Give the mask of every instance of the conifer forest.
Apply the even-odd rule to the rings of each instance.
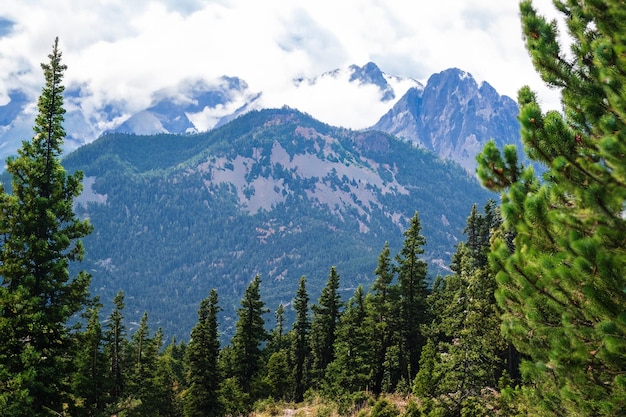
[[[468,207],[464,239],[454,247],[449,273],[428,281],[428,263],[422,258],[427,240],[416,210],[397,254],[386,243],[380,250],[372,284],[356,286],[349,297],[341,296],[342,271],[328,264],[328,278],[319,298],[312,299],[303,275],[289,304],[269,305],[261,298],[262,277],[252,276],[239,305],[233,338],[224,342],[220,336],[220,294],[214,289],[198,304],[197,319],[188,340],[178,341],[151,325],[147,312],[136,325],[126,321],[124,292],[105,302],[91,295],[88,271],[73,272],[85,253],[81,239],[98,230],[74,212],[74,201],[82,192],[82,172],[68,173],[62,165],[65,67],[57,38],[42,69],[45,77],[32,138],[5,164],[11,186],[0,190],[0,417],[127,416],[208,417],[258,415],[393,417],[442,416],[626,416],[626,7],[619,0],[553,1],[566,24],[571,45],[563,45],[556,24],[538,14],[529,0],[520,1],[521,28],[530,59],[544,82],[561,91],[562,112],[543,112],[534,92],[523,86],[518,94],[520,133],[529,164],[521,163],[514,145],[499,149],[490,141],[478,156],[477,175],[483,186],[500,195],[483,206]]]

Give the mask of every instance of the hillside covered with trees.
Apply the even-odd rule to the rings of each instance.
[[[539,178],[532,167],[519,164],[515,147],[486,146],[480,156],[478,173],[485,186],[501,193],[501,202],[469,207],[463,240],[455,246],[449,274],[440,274],[430,288],[426,281],[429,265],[424,258],[428,235],[424,234],[418,211],[410,218],[398,250],[382,245],[371,286],[358,286],[347,299],[339,293],[343,271],[329,264],[327,281],[318,299],[310,299],[306,276],[301,276],[291,302],[296,318],[286,325],[284,304],[268,305],[261,292],[264,284],[258,275],[248,282],[238,307],[234,334],[228,343],[221,344],[219,317],[223,313],[219,291],[210,289],[198,307],[190,342],[169,341],[161,329],[152,330],[146,313],[131,332],[124,292],[116,293],[109,312],[89,293],[90,277],[86,271],[70,273],[69,263],[83,259],[83,238],[96,231],[74,213],[74,201],[81,193],[82,172],[68,174],[59,160],[63,138],[63,66],[56,39],[48,64],[42,64],[46,82],[40,97],[34,136],[6,166],[12,180],[10,192],[0,191],[0,416],[237,416],[257,412],[278,415],[281,406],[322,401],[316,415],[402,416],[559,415],[566,416],[623,415],[626,405],[626,92],[626,12],[619,1],[556,2],[573,40],[571,54],[562,54],[555,25],[538,16],[529,0],[520,2],[524,38],[536,68],[547,83],[561,89],[564,111],[543,113],[533,92],[524,86],[519,93],[521,133],[527,155],[546,169]]]

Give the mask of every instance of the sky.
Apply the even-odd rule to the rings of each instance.
[[[356,128],[368,126],[376,122],[382,110],[365,106],[368,102],[352,92],[330,88],[324,96],[295,93],[293,79],[312,78],[325,72],[355,64],[361,66],[372,60],[386,73],[425,82],[431,75],[453,67],[469,72],[479,81],[488,81],[499,93],[515,98],[521,85],[531,85],[546,108],[558,109],[558,93],[547,89],[534,70],[521,36],[517,0],[440,0],[425,2],[404,0],[4,0],[0,3],[0,105],[8,103],[8,92],[16,88],[28,90],[35,98],[41,90],[43,76],[39,64],[47,61],[54,38],[58,36],[64,62],[67,66],[65,86],[82,85],[91,93],[84,106],[95,111],[108,102],[120,102],[129,112],[147,107],[155,90],[173,87],[184,79],[214,79],[223,75],[240,77],[247,82],[251,90],[263,92],[263,104],[268,107],[287,105],[306,111],[325,122]],[[557,16],[550,0],[534,0],[535,7],[550,17]]]

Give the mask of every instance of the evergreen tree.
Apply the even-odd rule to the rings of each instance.
[[[617,415],[626,409],[626,257],[626,166],[625,162],[626,148],[626,60],[624,53],[626,26],[626,10],[622,1],[611,0],[553,2],[563,17],[572,42],[570,56],[562,52],[555,22],[549,22],[537,14],[530,1],[521,1],[520,6],[524,37],[535,67],[545,82],[561,90],[563,111],[543,113],[534,93],[526,86],[518,94],[522,140],[529,157],[545,167],[545,173],[540,181],[531,166],[518,165],[515,148],[506,146],[502,155],[491,141],[479,156],[479,175],[486,187],[502,191],[501,210],[505,228],[494,241],[490,259],[498,280],[497,300],[505,312],[503,329],[516,348],[532,359],[521,366],[525,377],[531,381],[526,390],[541,412],[575,415]]]
[[[42,64],[45,78],[45,85],[39,98],[34,130],[35,135],[30,142],[24,141],[17,157],[8,159],[6,169],[12,177],[12,195],[0,189],[0,233],[2,241],[0,252],[0,356],[0,415],[15,416],[37,416],[63,412],[63,404],[67,403],[69,368],[75,347],[68,320],[85,306],[88,300],[89,275],[82,271],[72,278],[69,273],[69,263],[83,259],[83,247],[79,239],[92,232],[88,221],[78,220],[73,211],[73,201],[81,192],[82,173],[68,175],[59,162],[65,133],[62,125],[64,117],[62,79],[66,66],[61,63],[61,53],[55,38],[49,64]]]
[[[72,375],[72,391],[77,399],[76,408],[71,415],[84,416],[96,416],[101,414],[105,407],[107,399],[106,387],[107,377],[107,366],[105,354],[102,349],[103,341],[102,328],[99,317],[100,305],[89,309],[86,316],[87,320],[86,331],[79,336],[79,349],[74,360],[74,371]]]
[[[335,346],[335,360],[327,367],[326,378],[329,385],[327,391],[335,396],[339,393],[345,392],[349,393],[368,390],[371,378],[372,353],[370,336],[366,327],[367,313],[365,302],[365,296],[362,286],[359,286],[349,301],[341,316],[337,331],[337,336]]]
[[[199,416],[210,417],[222,415],[222,408],[219,402],[219,390],[221,379],[218,367],[218,360],[220,345],[219,341],[217,316],[219,311],[217,290],[213,289],[208,298],[202,300],[198,314],[199,318],[191,333],[191,340],[186,351],[185,363],[186,377],[188,388],[184,400],[184,417],[194,417]]]
[[[295,383],[289,364],[289,359],[287,351],[282,349],[271,354],[268,360],[266,368],[266,374],[263,381],[268,388],[268,393],[274,400],[289,400],[291,397],[290,392],[293,388]]]
[[[296,402],[300,402],[304,399],[304,394],[309,384],[309,374],[310,358],[311,354],[309,344],[310,323],[308,314],[309,306],[309,298],[306,289],[306,278],[302,276],[299,282],[299,286],[294,299],[293,304],[296,315],[292,331],[292,355],[294,390],[294,398]]]
[[[284,327],[285,323],[284,312],[284,306],[280,303],[276,310],[275,315],[275,328],[271,331],[268,344],[265,350],[267,354],[271,356],[274,353],[278,352],[282,350],[287,350],[289,346],[289,341],[285,334]]]
[[[397,381],[400,377],[398,372],[394,372],[390,368],[387,354],[392,342],[392,331],[395,327],[393,323],[398,321],[394,314],[394,306],[398,305],[399,296],[397,286],[391,285],[394,278],[393,266],[391,262],[389,247],[387,241],[378,259],[378,264],[375,272],[376,278],[366,299],[370,321],[369,332],[373,346],[372,379],[372,391],[376,394],[391,390],[390,383],[384,384],[385,379],[390,380],[392,372],[396,374],[393,379]]]
[[[419,367],[419,359],[421,348],[425,343],[421,327],[429,321],[426,301],[428,294],[426,282],[427,264],[418,257],[424,253],[425,238],[421,234],[421,225],[418,213],[416,211],[411,220],[409,228],[404,233],[405,238],[403,246],[396,258],[400,296],[401,315],[400,320],[400,342],[399,346],[401,365],[405,381],[412,381]]]
[[[187,347],[186,343],[178,343],[174,338],[169,345],[168,344],[159,358],[159,373],[165,381],[163,387],[169,383],[169,397],[171,400],[171,405],[169,405],[169,415],[173,417],[184,415],[183,393],[186,391],[187,387],[186,383],[185,362]]]
[[[467,236],[467,240],[459,244],[453,258],[451,269],[456,273],[443,279],[438,279],[428,300],[432,305],[434,318],[430,327],[431,337],[438,337],[438,350],[446,360],[437,360],[433,375],[437,375],[433,392],[447,395],[446,407],[451,414],[469,413],[469,407],[488,400],[481,395],[486,388],[492,392],[497,389],[499,380],[504,370],[502,358],[506,345],[500,333],[500,319],[494,296],[495,286],[495,278],[487,263],[487,256],[491,232],[499,226],[500,220],[491,200],[486,206],[484,216],[473,207],[464,232]],[[422,381],[429,373],[420,373]]]
[[[234,375],[238,380],[244,392],[251,394],[252,382],[257,378],[258,373],[262,366],[261,360],[262,356],[261,345],[268,337],[264,324],[263,314],[268,312],[260,296],[260,292],[259,288],[261,280],[258,274],[248,286],[241,302],[241,307],[238,311],[238,320],[236,324],[236,332],[232,340],[234,364]]]
[[[313,377],[319,381],[324,377],[326,367],[334,358],[334,343],[336,335],[336,326],[339,319],[342,303],[340,294],[338,293],[340,278],[334,267],[331,267],[327,283],[322,292],[317,304],[312,305],[313,317],[311,321],[311,335],[312,371]]]
[[[109,361],[108,378],[110,382],[110,387],[109,396],[112,403],[116,403],[120,398],[125,387],[123,373],[123,344],[126,339],[126,330],[123,321],[124,317],[123,312],[125,306],[124,299],[124,293],[120,290],[113,299],[114,309],[108,319],[107,324],[107,329],[105,333],[105,353]]]
[[[426,399],[434,397],[439,394],[438,383],[438,366],[440,363],[440,355],[432,338],[429,338],[421,353],[420,358],[419,370],[413,384],[413,393],[422,399]]]

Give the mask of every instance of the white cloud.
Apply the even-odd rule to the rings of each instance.
[[[384,110],[363,108],[364,97],[379,93],[374,89],[357,89],[353,86],[344,91],[330,81],[317,90],[294,92],[292,80],[297,77],[313,77],[335,68],[375,61],[385,72],[424,81],[432,74],[451,67],[458,67],[491,84],[501,93],[514,97],[522,84],[530,84],[549,107],[557,107],[556,95],[547,92],[532,67],[521,38],[517,2],[494,0],[438,0],[423,7],[405,0],[320,0],[212,1],[190,0],[137,1],[117,0],[5,0],[0,3],[0,17],[4,23],[0,39],[0,102],[8,100],[7,92],[13,88],[26,88],[36,97],[43,79],[38,64],[45,60],[54,37],[58,35],[67,66],[66,84],[88,85],[91,94],[85,107],[95,109],[112,99],[125,104],[130,112],[149,105],[152,92],[175,85],[185,78],[215,78],[222,75],[237,76],[245,80],[253,91],[264,91],[264,102],[279,106],[285,104],[302,109],[329,123],[363,127]],[[536,0],[537,7],[554,15],[550,0]]]

